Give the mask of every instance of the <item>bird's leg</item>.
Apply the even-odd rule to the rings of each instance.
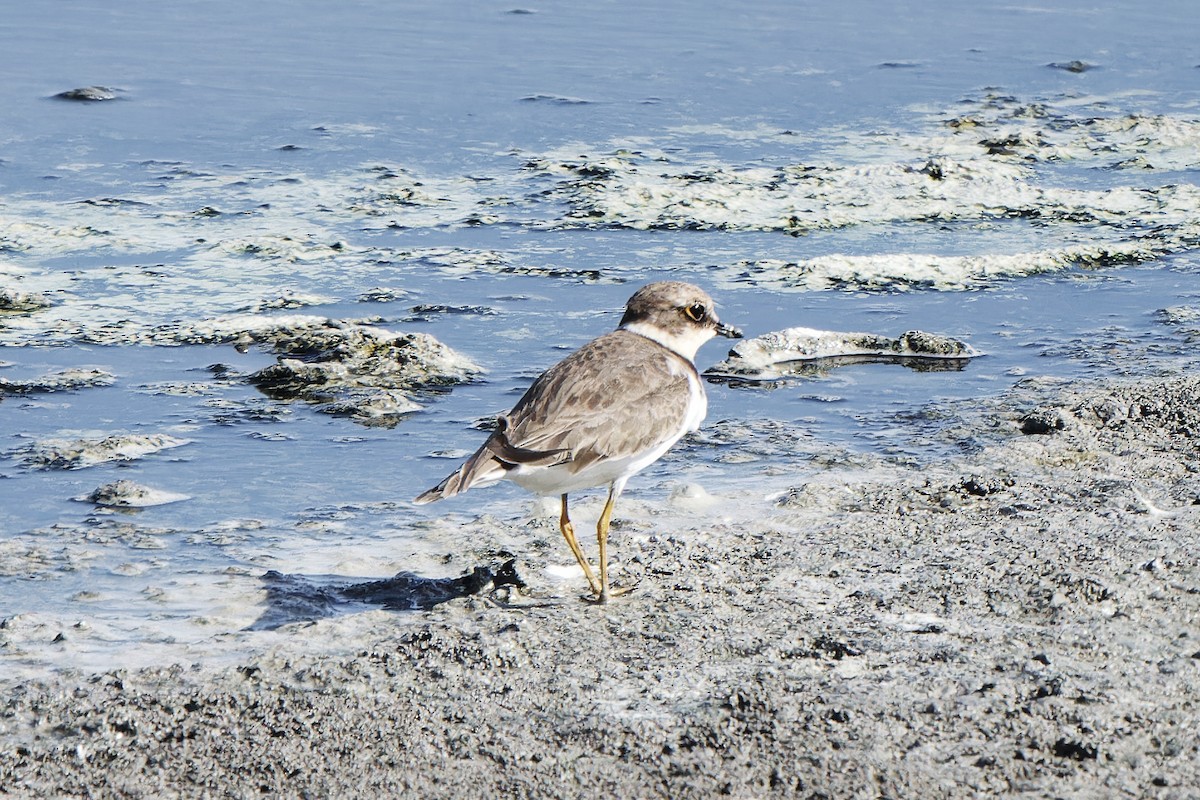
[[[600,588],[598,595],[598,602],[605,603],[609,600],[608,566],[607,559],[607,540],[613,509],[617,495],[619,491],[615,485],[610,486],[607,500],[597,524],[597,537],[599,546]]]
[[[571,522],[568,515],[568,495],[564,492],[561,496],[561,506],[560,529],[568,545],[582,568],[589,583],[591,590],[598,596],[602,594],[602,589],[578,542]]]

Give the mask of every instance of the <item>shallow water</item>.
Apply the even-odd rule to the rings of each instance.
[[[530,502],[511,486],[420,509],[407,504],[481,440],[476,421],[507,408],[536,374],[572,348],[613,326],[631,290],[649,279],[688,279],[710,288],[725,318],[754,335],[793,326],[895,335],[914,328],[957,337],[986,354],[960,371],[916,371],[889,364],[852,365],[772,385],[711,384],[709,429],[633,481],[629,495],[660,503],[676,483],[695,482],[750,510],[773,490],[798,484],[832,453],[919,464],[967,446],[914,421],[945,400],[995,396],[1027,376],[1080,377],[1174,373],[1196,368],[1200,222],[1200,49],[1190,35],[1191,7],[1180,2],[1081,10],[1066,2],[972,8],[967,4],[721,4],[665,3],[633,13],[616,3],[450,7],[209,2],[196,12],[153,3],[32,5],[3,24],[0,150],[0,288],[44,298],[50,307],[0,316],[0,378],[15,382],[78,367],[111,373],[111,386],[0,396],[0,620],[0,656],[15,669],[43,663],[103,665],[131,658],[129,644],[203,642],[250,626],[262,610],[262,571],[372,578],[403,570],[456,576],[466,565],[442,562],[458,522],[483,512],[520,520]],[[424,407],[389,429],[266,397],[244,379],[277,359],[265,349],[230,344],[245,319],[300,314],[431,334],[487,370],[476,382],[413,396]],[[31,443],[116,434],[170,435],[189,443],[131,460],[71,469],[37,469],[23,455]],[[121,478],[191,499],[137,510],[107,510],[73,499]],[[54,93],[90,84],[114,87],[118,99],[90,104],[53,99]],[[701,368],[724,357],[716,342],[701,350]]]

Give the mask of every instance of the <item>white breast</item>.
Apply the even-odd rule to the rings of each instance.
[[[707,397],[702,381],[694,370],[688,370],[687,375],[689,386],[689,403],[685,426],[683,433],[696,431],[707,414]]]

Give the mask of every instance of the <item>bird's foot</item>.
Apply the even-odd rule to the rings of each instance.
[[[598,605],[605,605],[613,598],[620,597],[632,592],[635,587],[629,587],[619,586],[617,587],[611,587],[606,591],[595,592],[589,596],[584,595],[584,599],[593,604]]]

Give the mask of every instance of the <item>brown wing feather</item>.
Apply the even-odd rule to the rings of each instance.
[[[508,441],[516,446],[535,450],[566,449],[572,452],[571,471],[611,458],[618,458],[641,452],[663,442],[681,424],[688,410],[690,391],[686,372],[695,370],[691,363],[659,344],[629,331],[618,330],[596,339],[542,375],[509,414]]]
[[[418,505],[457,494],[480,482],[495,480],[518,464],[549,466],[569,462],[568,470],[575,471],[604,460],[632,455],[659,445],[681,425],[687,413],[690,394],[687,373],[696,371],[690,362],[656,342],[624,330],[616,330],[589,343],[541,375],[509,413],[499,418],[499,427],[463,465],[434,488],[415,498]],[[637,372],[631,381],[629,371]]]

